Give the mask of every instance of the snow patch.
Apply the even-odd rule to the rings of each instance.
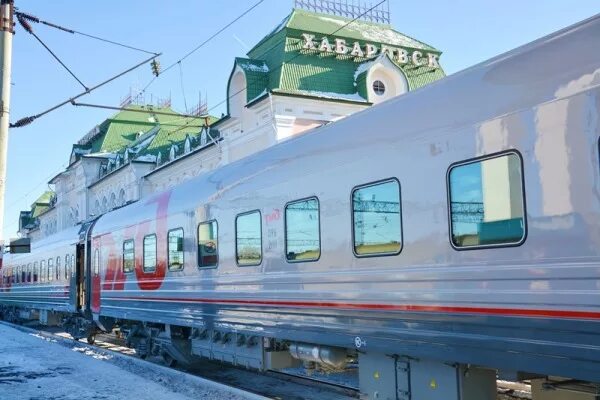
[[[113,357],[112,356],[104,354],[97,352],[85,347],[73,347],[72,350],[94,358],[100,360],[109,360]]]
[[[310,96],[314,96],[324,98],[333,99],[337,99],[353,101],[362,102],[368,102],[364,98],[357,93],[348,94],[332,92],[317,91],[309,90],[294,90],[294,92],[292,93]]]
[[[267,90],[265,88],[263,91],[252,99],[248,101],[248,104],[251,103],[257,99],[267,94]]]
[[[324,16],[319,16],[318,18],[323,21],[336,24],[340,26],[344,26],[344,29],[352,32],[361,36],[366,40],[386,44],[391,44],[399,46],[421,49],[431,50],[430,47],[416,40],[394,31],[392,29],[378,26],[358,20],[356,20],[349,24],[346,20],[337,19]]]
[[[149,162],[156,162],[157,158],[157,156],[150,154],[146,154],[135,158],[136,161]]]
[[[262,65],[258,65],[250,63],[240,63],[240,66],[245,70],[256,72],[261,72],[265,73],[269,72],[269,68],[264,61]]]

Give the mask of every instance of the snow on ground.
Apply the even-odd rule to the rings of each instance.
[[[235,389],[180,372],[152,364],[144,361],[94,348],[77,342],[64,342],[38,334],[25,332],[0,323],[0,400],[111,400],[124,399],[163,400],[218,399],[229,400],[256,399],[261,397],[250,394],[246,395]]]

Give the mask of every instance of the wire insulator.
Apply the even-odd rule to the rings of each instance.
[[[21,119],[14,123],[11,123],[9,126],[12,128],[16,128],[25,126],[33,122],[37,117],[38,116],[30,116]]]
[[[22,27],[28,32],[28,33],[33,34],[33,30],[31,26],[27,20],[23,15],[19,14],[17,14],[17,18]]]
[[[16,13],[17,17],[21,16],[25,19],[31,21],[31,22],[40,23],[40,19],[38,17],[22,12],[18,12]]]

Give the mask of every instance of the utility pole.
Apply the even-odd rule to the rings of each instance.
[[[6,170],[8,146],[9,113],[10,107],[11,74],[12,52],[12,43],[14,32],[14,0],[0,0],[0,45],[1,67],[0,108],[0,244],[3,250],[4,240],[4,221]],[[0,260],[2,256],[2,252],[0,252]]]

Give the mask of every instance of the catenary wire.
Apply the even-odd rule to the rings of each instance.
[[[27,117],[21,119],[14,123],[10,123],[10,127],[21,127],[29,124],[38,118],[51,112],[65,105],[73,102],[77,99],[105,85],[154,59],[160,55],[153,55],[147,59],[131,67],[94,86],[56,105],[37,114]]]
[[[146,50],[132,46],[122,43],[100,37],[64,27],[41,19],[31,14],[20,11],[16,12],[17,18],[20,16],[32,22],[40,23],[71,34],[76,34],[100,41],[104,42],[125,48],[145,53],[155,55],[159,53]]]
[[[178,60],[173,63],[169,65],[160,72],[159,76],[171,69],[176,65],[180,63],[204,46],[224,31],[235,23],[253,10],[259,5],[264,2],[264,0],[260,0],[255,3],[249,8],[228,23],[187,53]],[[138,95],[138,97],[144,94],[149,87],[153,84],[157,77],[155,75],[148,83],[140,92]]]
[[[247,89],[249,85],[256,83],[260,80],[255,79],[250,82],[247,82],[245,86],[241,89],[233,94],[229,95],[223,100],[207,109],[207,113],[243,92]],[[381,1],[367,9],[362,13],[346,23],[328,35],[329,36],[333,35],[357,20],[370,11],[389,0],[381,0]],[[268,48],[265,52],[261,53],[261,56],[266,54],[280,44],[285,42],[286,38],[285,38],[275,43],[273,46]],[[295,55],[289,59],[285,61],[287,64],[288,63],[303,54],[299,52]],[[285,63],[283,62],[270,71],[271,72],[276,71],[282,68]],[[187,127],[188,126],[184,124],[183,126],[169,133],[175,133]],[[199,116],[194,118],[200,118]]]
[[[23,28],[35,38],[52,56],[81,86],[87,90],[88,88],[74,73],[46,44],[33,30],[31,26],[23,15],[17,13],[17,19]]]

